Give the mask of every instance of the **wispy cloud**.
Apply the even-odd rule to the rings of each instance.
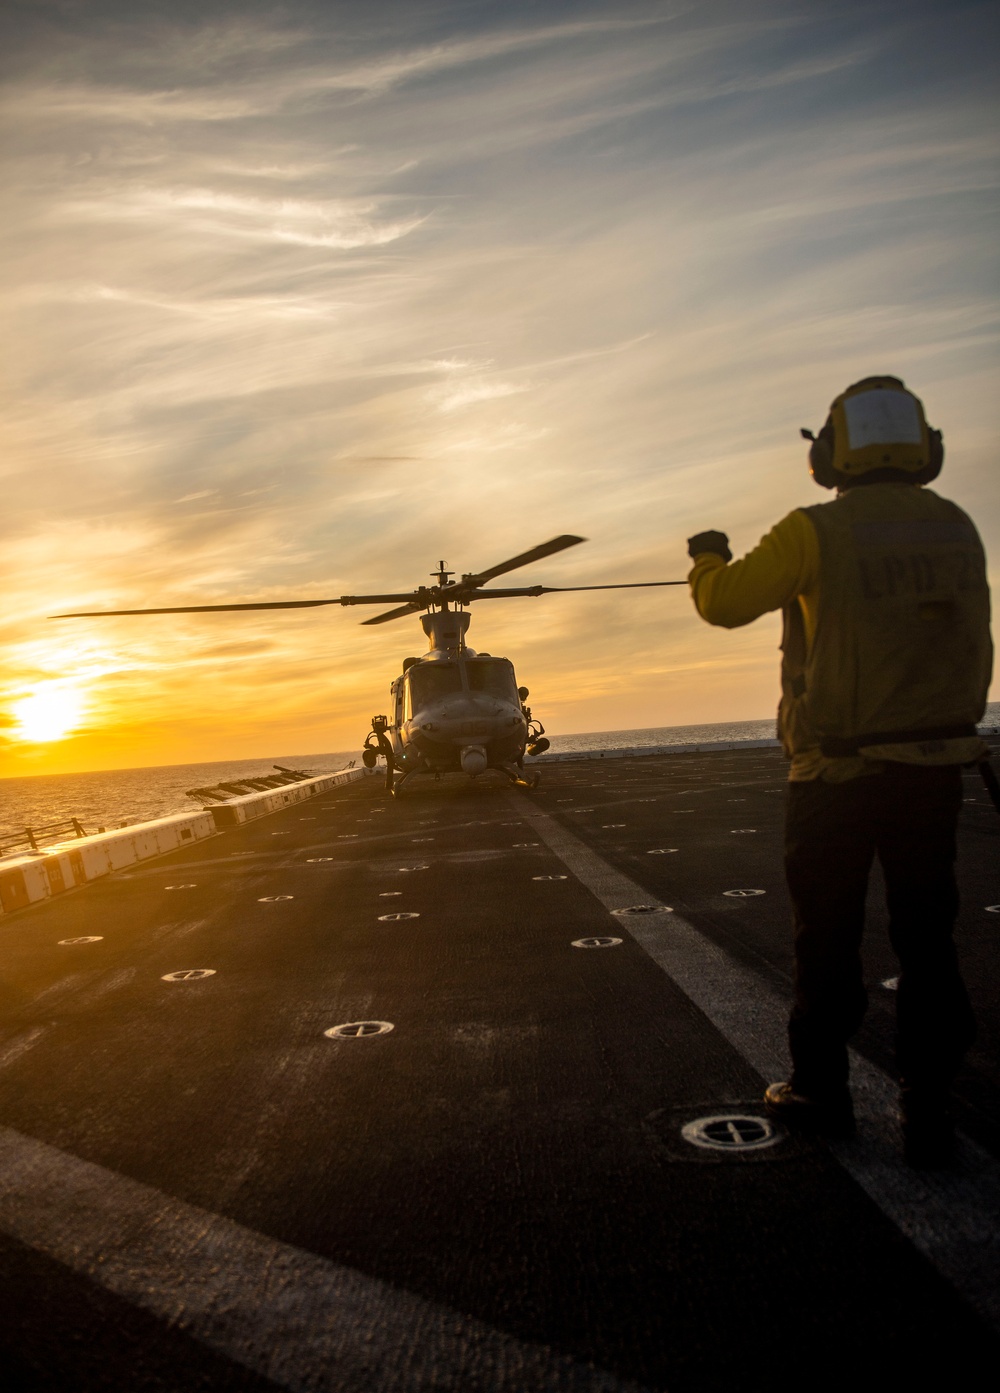
[[[155,224],[162,236],[174,228],[178,232],[210,239],[227,238],[299,243],[303,245],[341,250],[384,245],[407,235],[424,221],[422,215],[378,221],[379,209],[374,201],[311,201],[241,196],[209,189],[133,188],[103,192],[103,196],[68,201],[52,215],[63,221],[109,223],[137,220]]]

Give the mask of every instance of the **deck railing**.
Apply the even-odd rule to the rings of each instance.
[[[81,839],[89,835],[79,820],[74,817],[57,822],[31,827],[26,827],[22,830],[0,834],[0,856],[27,847],[35,852],[44,844],[65,840],[71,835]]]

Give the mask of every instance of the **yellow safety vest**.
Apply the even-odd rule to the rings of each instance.
[[[873,484],[852,488],[830,502],[803,509],[815,527],[820,546],[820,580],[815,636],[808,646],[799,601],[785,606],[782,646],[782,697],[778,721],[786,753],[792,756],[818,746],[825,756],[835,758],[863,753],[866,758],[926,762],[960,762],[974,756],[975,723],[982,718],[992,669],[989,598],[984,551],[973,523],[958,506],[926,489],[907,484]]]

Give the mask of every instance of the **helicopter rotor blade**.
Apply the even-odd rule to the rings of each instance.
[[[490,579],[549,556],[587,540],[581,537],[569,534],[564,534],[481,572],[465,578],[449,590],[468,590],[477,589]]]
[[[411,599],[413,592],[363,596],[343,596],[332,599],[306,600],[277,602],[254,602],[229,604],[86,612],[79,612],[49,616],[54,619],[154,614],[232,612],[241,611],[304,608],[333,605],[382,604]]]
[[[688,584],[684,581],[644,582],[572,587],[550,587],[538,586],[491,590],[482,589],[486,581],[583,542],[584,538],[570,534],[563,534],[480,573],[468,576],[450,585],[419,588],[415,591],[374,595],[341,596],[337,598],[224,604],[74,612],[49,617],[55,619],[132,616],[152,614],[210,613],[277,610],[320,607],[332,605],[351,606],[361,604],[397,603],[399,607],[363,622],[368,625],[380,624],[423,611],[433,604],[450,603],[463,604],[480,599],[534,596],[551,593]]]
[[[625,588],[642,588],[664,586],[688,585],[688,580],[672,580],[670,581],[626,583],[571,587],[544,587],[540,593],[557,593],[576,591],[583,591]]]
[[[641,588],[689,584],[686,580],[673,581],[628,583],[573,587],[549,587],[540,585],[531,587],[478,590],[465,595],[462,603],[469,603],[475,600],[495,598],[505,598],[521,596],[538,596],[551,593],[567,593],[577,591],[602,590],[624,588]]]
[[[418,609],[424,607],[422,596],[427,588],[421,587],[416,590],[404,592],[373,595],[341,596],[337,602],[344,606],[348,606],[360,604],[383,604],[407,602],[415,604]]]
[[[640,588],[676,585],[688,585],[686,580],[632,583],[576,587],[550,587],[542,586],[496,589],[478,589],[470,591],[461,586],[461,595],[455,595],[454,590],[460,587],[454,587],[443,593],[451,602],[465,604],[475,600],[520,597],[535,597],[545,594],[584,590],[600,590],[616,588]],[[379,624],[420,612],[428,604],[413,602],[362,622],[366,625]],[[429,595],[428,600],[437,599]]]
[[[414,602],[404,605],[362,622],[362,625],[376,625],[391,621],[409,615],[418,613],[427,608],[427,604]]]
[[[315,607],[342,603],[339,599],[251,603],[139,609],[128,609],[112,611],[80,612],[48,616],[53,619],[88,617],[106,617],[126,615],[221,612]]]

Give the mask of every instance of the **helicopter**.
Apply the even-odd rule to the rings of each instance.
[[[374,768],[380,756],[386,761],[386,790],[394,796],[414,773],[442,774],[453,772],[476,777],[492,769],[505,775],[512,785],[529,790],[538,784],[537,773],[524,777],[524,758],[541,755],[550,746],[541,723],[532,716],[527,687],[518,687],[511,660],[472,649],[465,641],[471,619],[467,606],[476,601],[579,591],[682,585],[686,581],[663,581],[564,587],[544,586],[485,588],[491,580],[587,540],[566,533],[482,571],[464,574],[459,579],[440,561],[431,586],[422,585],[410,592],[343,596],[337,598],[84,612],[51,616],[56,619],[175,613],[204,613],[320,607],[328,605],[393,604],[397,606],[362,623],[375,626],[418,613],[429,647],[422,657],[406,657],[400,675],[391,683],[391,713],[373,716],[362,754],[365,767]]]

